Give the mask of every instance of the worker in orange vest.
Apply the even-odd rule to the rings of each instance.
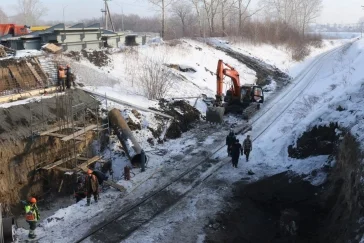
[[[40,220],[40,216],[39,211],[36,204],[37,201],[36,198],[32,197],[33,198],[30,198],[28,202],[22,201],[23,205],[24,203],[25,211],[26,215],[25,216],[26,222],[29,224],[30,228],[28,237],[31,239],[32,239],[36,238],[35,231],[37,222]]]
[[[91,195],[93,195],[96,203],[98,202],[99,196],[99,185],[97,177],[94,175],[92,170],[88,169],[87,174],[85,180],[85,192],[87,196],[87,206],[89,206],[91,201]]]
[[[61,66],[59,66],[58,74],[58,78],[59,82],[58,84],[60,88],[60,91],[65,91],[65,86],[66,74],[65,69]]]

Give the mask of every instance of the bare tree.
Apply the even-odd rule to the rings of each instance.
[[[320,15],[322,7],[322,0],[264,0],[265,7],[268,15],[269,15],[275,20],[283,22],[286,26],[290,26],[300,31],[302,35],[304,35],[309,25]]]
[[[200,36],[203,36],[202,26],[202,22],[201,9],[202,0],[190,0],[193,5],[195,9],[198,21]]]
[[[175,16],[181,21],[182,29],[182,35],[185,36],[186,34],[186,27],[189,16],[191,12],[191,7],[187,2],[180,0],[181,1],[177,3],[172,6],[172,11]]]
[[[237,4],[236,6],[238,10],[238,20],[239,18],[238,24],[239,22],[238,29],[239,33],[242,32],[243,28],[243,23],[245,20],[244,16],[245,16],[249,7],[251,3],[251,0],[237,0],[236,4]]]
[[[220,5],[220,0],[203,0],[204,8],[204,9],[206,13],[209,26],[210,34],[211,36],[214,35],[215,31],[215,25],[214,21],[217,13],[218,13],[218,9]]]
[[[173,75],[170,69],[165,65],[167,60],[165,54],[159,55],[161,56],[146,57],[140,62],[143,67],[139,73],[140,86],[145,96],[149,99],[160,99],[165,97],[168,93],[168,92],[172,87],[175,81]]]
[[[308,27],[314,20],[320,16],[322,8],[322,0],[301,0],[300,3],[299,7],[301,18],[301,32],[304,36]]]
[[[6,23],[8,21],[8,17],[4,11],[3,11],[1,7],[0,8],[0,23]]]
[[[47,14],[47,8],[45,7],[44,6],[40,0],[18,0],[17,6],[19,18],[20,16],[22,23],[26,24],[27,25],[33,25],[37,23],[41,17]]]
[[[175,0],[147,0],[151,3],[159,8],[161,12],[161,19],[162,25],[161,36],[163,39],[165,35],[166,23],[166,12],[169,6],[175,2]]]
[[[225,20],[227,16],[233,12],[233,8],[234,2],[233,0],[220,0],[221,12],[221,25],[223,36],[226,36],[226,31],[225,24],[226,20]]]

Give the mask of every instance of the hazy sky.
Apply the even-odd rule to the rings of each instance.
[[[44,19],[58,20],[62,21],[63,17],[63,7],[66,6],[65,11],[65,19],[75,21],[78,19],[102,16],[101,15],[100,9],[103,8],[103,0],[41,0],[48,9],[48,12]],[[319,23],[356,23],[359,19],[359,18],[364,16],[364,9],[360,7],[364,4],[364,0],[323,0],[323,9],[322,16],[316,21]],[[152,5],[148,4],[146,0],[112,0],[109,4],[111,12],[121,13],[121,4],[123,7],[124,14],[136,13],[142,15],[154,15],[155,13]],[[11,14],[15,14],[14,7],[17,1],[18,0],[0,0],[0,6]],[[257,2],[259,0],[252,0]]]

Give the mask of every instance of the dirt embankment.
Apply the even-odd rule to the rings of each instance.
[[[262,86],[270,84],[270,79],[277,81],[278,85],[283,86],[287,84],[292,78],[287,74],[276,67],[266,63],[256,58],[245,55],[241,53],[235,51],[231,49],[217,46],[216,49],[224,52],[230,56],[236,59],[247,66],[249,68],[255,71],[257,79],[257,84]]]
[[[308,182],[303,181],[301,177],[290,172],[285,172],[262,180],[252,184],[248,184],[243,181],[239,182],[234,185],[234,197],[230,198],[228,202],[231,208],[221,212],[207,227],[207,235],[206,242],[210,243],[225,242],[233,243],[248,242],[258,242],[262,243],[275,242],[318,242],[316,241],[309,241],[317,237],[316,228],[319,222],[314,216],[320,212],[317,202],[315,202],[317,189]]]
[[[109,56],[110,54],[108,50],[96,50],[90,51],[82,50],[81,52],[73,51],[68,52],[65,54],[66,56],[71,58],[76,61],[80,61],[82,57],[86,58],[88,60],[96,66],[99,67],[103,67],[108,66],[111,62],[111,60]]]
[[[60,176],[56,173],[49,174],[41,171],[40,168],[63,158],[66,148],[73,148],[73,141],[61,142],[59,137],[45,136],[38,136],[38,131],[45,130],[56,127],[55,123],[57,119],[64,119],[70,110],[61,100],[67,96],[61,96],[42,100],[45,102],[34,102],[27,104],[14,106],[0,109],[0,141],[1,145],[0,158],[0,201],[6,205],[11,206],[18,205],[20,199],[26,199],[31,195],[36,196],[41,200],[43,192],[51,187],[58,187]],[[74,90],[69,98],[73,100],[73,104],[98,104],[93,98],[81,91]],[[86,142],[81,142],[76,145],[76,152],[80,153],[86,149],[91,141],[94,133],[90,132],[86,136]],[[67,182],[64,182],[62,192],[68,186]],[[66,167],[71,165],[65,164],[61,167]],[[57,131],[57,133],[62,133],[62,131]]]
[[[327,127],[316,127],[305,133],[298,140],[296,147],[289,146],[290,154],[296,157],[303,158],[320,155],[329,155],[337,161],[333,168],[328,165],[321,169],[328,172],[328,178],[325,184],[316,187],[303,180],[303,177],[287,172],[272,176],[252,184],[247,185],[244,181],[239,182],[234,185],[234,197],[229,199],[228,207],[215,217],[207,226],[207,242],[285,242],[289,243],[320,242],[324,243],[359,242],[364,233],[362,218],[364,214],[364,205],[363,201],[364,195],[362,179],[364,175],[364,169],[361,163],[364,157],[360,149],[359,144],[351,134],[343,132],[339,137],[337,124],[332,124]],[[316,145],[316,149],[312,149],[312,145]]]

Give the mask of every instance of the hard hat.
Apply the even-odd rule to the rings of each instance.
[[[90,169],[88,169],[87,174],[92,174],[93,171]]]
[[[30,198],[29,202],[34,203],[38,202],[37,201],[36,198],[32,197],[33,198]]]

